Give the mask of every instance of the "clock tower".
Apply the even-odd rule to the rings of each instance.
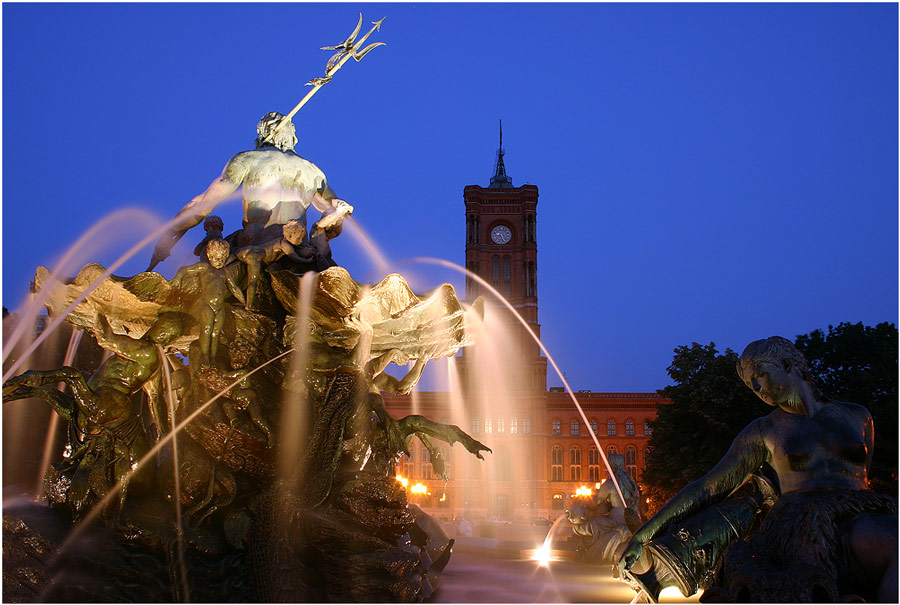
[[[487,188],[475,185],[465,186],[464,193],[466,216],[466,268],[483,279],[505,298],[525,321],[533,332],[540,338],[540,326],[538,322],[537,278],[536,208],[538,201],[538,187],[530,184],[515,187],[506,172],[502,142],[502,125],[501,121],[500,141],[494,173]],[[546,359],[541,354],[540,348],[513,314],[483,285],[469,275],[466,281],[466,296],[470,300],[482,295],[492,307],[498,309],[503,321],[510,325],[519,345],[519,352],[510,352],[510,359],[525,365],[531,378],[530,390],[546,391]]]

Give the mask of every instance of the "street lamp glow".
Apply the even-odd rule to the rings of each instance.
[[[591,496],[592,492],[592,490],[588,487],[583,485],[576,490],[576,496]]]

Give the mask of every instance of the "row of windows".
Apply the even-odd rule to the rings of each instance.
[[[487,434],[495,432],[498,433],[507,433],[507,427],[510,434],[515,434],[519,433],[520,429],[519,419],[515,416],[508,419],[502,418],[493,419],[487,417],[483,421],[483,432]],[[521,418],[521,434],[530,434],[531,430],[531,423],[530,418],[526,417]],[[480,434],[482,431],[482,420],[478,418],[473,418],[472,423],[472,434]]]
[[[582,481],[582,452],[580,446],[574,445],[569,448],[569,481]],[[588,479],[592,482],[600,481],[601,477],[605,478],[606,474],[601,472],[601,461],[599,452],[595,446],[589,446],[588,451]],[[551,481],[563,481],[563,448],[555,444],[551,449]],[[625,470],[636,480],[637,465],[636,460],[636,447],[629,445],[624,448]],[[618,453],[616,446],[607,446],[606,451],[607,456]],[[644,453],[645,464],[651,448],[645,448]]]
[[[415,465],[411,463],[407,462],[401,465],[397,470],[401,470],[402,475],[408,479],[423,479],[428,480],[437,478],[433,471],[433,465],[430,463],[423,464],[421,467],[421,476],[416,475],[415,470]]]
[[[581,422],[577,419],[572,419],[570,423],[570,434],[575,436],[580,435]],[[614,419],[607,420],[606,433],[607,436],[615,436],[617,433],[617,427]],[[625,436],[635,436],[634,421],[628,418],[625,423]],[[552,435],[561,435],[561,428],[562,424],[559,419],[552,420]],[[652,436],[652,429],[647,419],[643,424],[643,435],[648,436]],[[598,424],[595,419],[590,419],[590,428],[594,435],[599,435]]]

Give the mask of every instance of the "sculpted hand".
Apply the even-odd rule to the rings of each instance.
[[[630,570],[636,562],[640,559],[643,549],[643,542],[634,535],[619,560],[614,567],[615,576],[619,578],[624,577],[624,572]]]
[[[342,224],[344,219],[352,214],[354,207],[344,201],[339,199],[332,200],[334,210],[324,215],[316,224],[311,236],[314,237],[328,229]]]

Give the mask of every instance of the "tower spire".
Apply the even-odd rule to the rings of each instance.
[[[497,157],[494,174],[490,180],[490,188],[512,188],[513,186],[511,180],[507,174],[503,158],[504,154],[504,150],[502,146],[502,118],[500,121],[500,145],[497,152]]]

